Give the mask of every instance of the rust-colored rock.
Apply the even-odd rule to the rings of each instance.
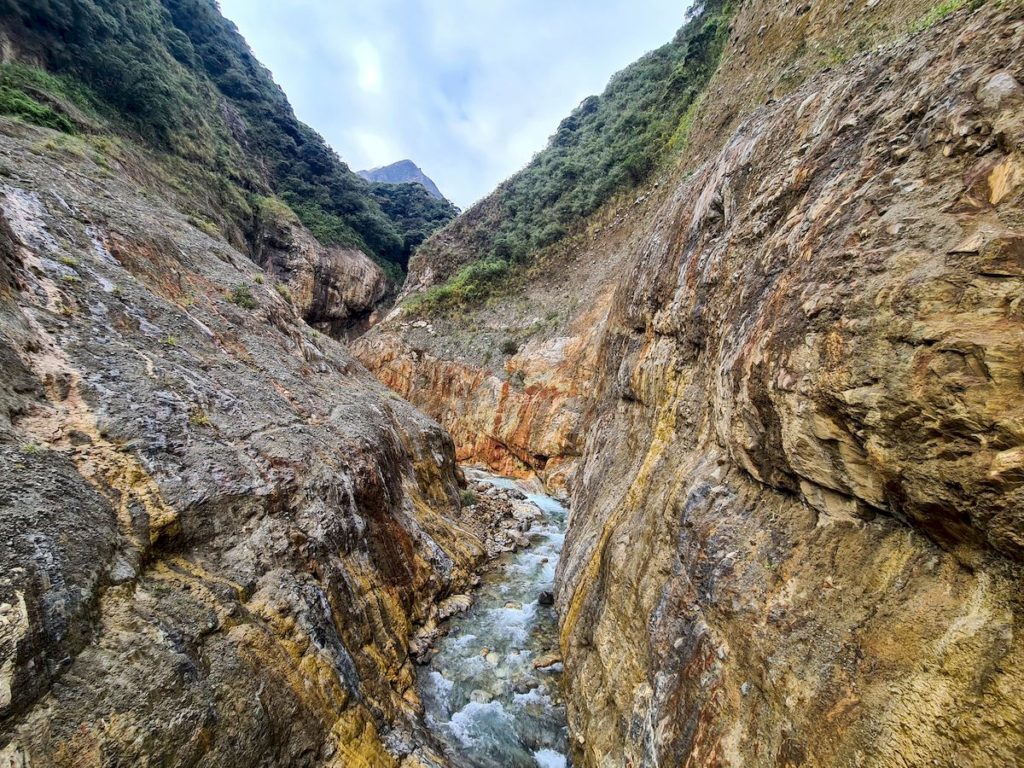
[[[584,765],[1015,765],[1024,757],[1024,713],[1014,693],[1024,680],[1020,582],[1024,560],[1024,499],[1021,446],[1024,442],[1024,316],[1020,311],[1021,189],[1016,175],[1024,140],[1021,120],[1004,123],[1003,144],[975,142],[1005,115],[974,97],[996,67],[1023,68],[1024,22],[996,9],[953,21],[810,82],[750,116],[638,229],[604,340],[602,394],[588,442],[574,496],[574,516],[560,569],[562,630],[571,727],[579,734]],[[956,23],[978,43],[958,49],[947,42]]]

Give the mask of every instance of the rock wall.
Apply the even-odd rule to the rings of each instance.
[[[637,231],[603,339],[595,417],[588,430],[558,582],[569,713],[583,766],[732,765],[992,766],[1024,763],[1024,712],[1017,693],[1024,682],[1022,436],[1024,193],[1024,22],[1019,4],[993,5],[949,17],[908,40],[850,59],[747,114],[717,152],[682,178]],[[761,21],[752,11],[737,21],[736,47],[758,38]]]
[[[558,580],[566,695],[578,766],[983,766],[1024,764],[1024,712],[1016,696],[1024,680],[1022,438],[1024,178],[1024,20],[1019,2],[945,8],[918,1],[795,4],[754,0],[738,8],[726,54],[698,107],[678,160],[629,199],[613,201],[532,266],[512,289],[459,317],[391,317],[358,342],[356,353],[380,378],[450,428],[463,458],[526,474],[560,451],[558,479],[572,490],[572,514]],[[465,217],[435,237],[414,260],[405,295],[425,290],[475,256]],[[549,371],[554,387],[517,388],[516,371]],[[491,352],[507,337],[529,339],[511,355],[495,359]],[[485,204],[469,215],[501,218]],[[558,318],[533,336],[547,314]]]
[[[444,431],[377,383],[339,345],[311,330],[256,264],[195,226],[159,196],[93,153],[71,151],[48,132],[0,120],[0,563],[0,763],[21,766],[346,766],[435,765],[416,723],[419,706],[408,646],[416,627],[436,620],[436,602],[466,587],[484,546],[462,523],[453,445]]]
[[[282,288],[280,292],[312,327],[335,338],[350,338],[364,332],[378,319],[377,313],[386,308],[389,299],[393,297],[394,289],[384,272],[364,253],[355,248],[325,247],[300,225],[292,213],[267,204],[257,211],[251,248],[253,260],[275,279]]]
[[[598,367],[596,338],[609,309],[605,300],[563,333],[528,340],[498,365],[467,359],[433,349],[437,341],[458,333],[440,319],[435,326],[425,321],[393,321],[358,339],[352,346],[354,354],[378,375],[380,380],[438,421],[449,431],[455,442],[458,461],[484,464],[507,476],[541,478],[552,492],[565,491],[582,448],[582,427],[589,398],[588,387]]]

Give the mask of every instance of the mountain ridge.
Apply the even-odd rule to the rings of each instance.
[[[429,177],[411,159],[403,159],[387,165],[364,170],[357,171],[358,175],[367,181],[390,184],[411,183],[421,184],[431,196],[437,199],[446,199],[434,181]]]

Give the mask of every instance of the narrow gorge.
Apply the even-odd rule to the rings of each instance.
[[[1024,6],[1017,0],[707,0],[690,8],[681,29],[578,106],[525,168],[465,212],[421,186],[360,178],[305,124],[213,0],[0,0],[0,765],[5,768],[330,766],[336,768],[759,766],[1024,766]]]

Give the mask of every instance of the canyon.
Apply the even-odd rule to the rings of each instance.
[[[665,93],[686,93],[687,109],[649,171],[566,221],[563,233],[495,266],[489,232],[516,232],[515,178],[412,249],[404,284],[392,278],[404,257],[385,201],[340,168],[332,171],[375,217],[373,226],[331,241],[320,227],[331,206],[311,212],[286,181],[263,177],[205,187],[206,166],[133,137],[103,136],[68,96],[25,91],[80,127],[71,133],[15,115],[0,120],[0,764],[15,766],[327,766],[429,768],[466,764],[426,723],[438,713],[440,659],[483,664],[444,631],[503,609],[519,616],[528,593],[501,608],[493,567],[559,557],[553,590],[567,742],[550,741],[577,766],[1007,766],[1024,764],[1024,377],[1024,6],[1017,2],[754,0],[696,7],[676,40]],[[470,483],[460,465],[483,467],[559,498],[568,510],[565,533],[544,528],[544,551],[533,554],[508,510]],[[217,112],[237,163],[252,154],[252,126],[225,93]],[[588,99],[534,163],[560,152],[596,107]],[[504,671],[525,659],[514,642],[492,666]],[[5,63],[20,40],[7,30]],[[244,206],[232,189],[257,188]],[[180,29],[181,2],[165,3]],[[201,184],[183,184],[194,162]]]
[[[1020,6],[982,5],[910,35],[892,35],[925,7],[815,4],[810,11],[772,2],[741,5],[726,49],[681,158],[644,188],[600,211],[569,240],[540,257],[515,292],[440,317],[399,311],[356,342],[356,354],[385,382],[444,424],[455,440],[459,457],[570,490],[571,517],[557,584],[568,713],[581,765],[1015,765],[1024,760],[1024,715],[1014,693],[1022,682],[1020,434],[1024,328],[1019,310],[1024,127]],[[461,246],[456,225],[441,233],[436,250],[414,259],[406,290],[412,295],[451,274]],[[510,336],[520,342],[495,364],[486,359]],[[803,51],[785,49],[798,36]]]

